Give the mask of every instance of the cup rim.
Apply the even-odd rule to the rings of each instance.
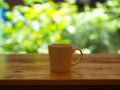
[[[49,44],[49,47],[72,47],[72,45],[70,44]]]

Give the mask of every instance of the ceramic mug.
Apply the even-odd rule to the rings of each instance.
[[[70,44],[50,44],[49,46],[48,44],[49,54],[50,66],[50,70],[53,72],[70,72],[71,71],[71,67],[74,65],[78,64],[81,60],[83,55],[82,52],[83,51],[79,48],[75,48]],[[75,63],[73,59],[73,54],[77,49],[80,53],[77,58],[77,60],[75,60]]]

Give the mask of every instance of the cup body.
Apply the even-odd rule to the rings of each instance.
[[[49,50],[49,54],[50,66],[50,70],[53,72],[67,72],[71,71],[71,63],[72,57],[73,49],[72,45],[68,44],[51,44],[48,46]]]

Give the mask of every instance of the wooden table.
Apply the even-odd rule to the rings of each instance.
[[[48,55],[42,54],[11,54],[7,55],[0,55],[0,85],[5,86],[13,86],[17,85],[26,86],[24,85],[30,86],[28,85],[43,86],[45,85],[50,86],[60,86],[60,85],[64,86],[64,85],[68,86],[73,85],[71,86],[78,85],[76,86],[83,85],[90,85],[99,86],[104,85],[111,86],[120,86],[120,54],[84,54],[81,62],[75,66],[72,67],[72,71],[68,73],[54,73],[50,72],[49,61]]]

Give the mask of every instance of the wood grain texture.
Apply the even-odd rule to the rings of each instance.
[[[84,54],[81,62],[75,66],[72,67],[72,71],[68,73],[54,73],[50,72],[49,60],[48,55],[42,54],[13,54],[9,55],[0,55],[0,85],[120,85],[120,54]]]

